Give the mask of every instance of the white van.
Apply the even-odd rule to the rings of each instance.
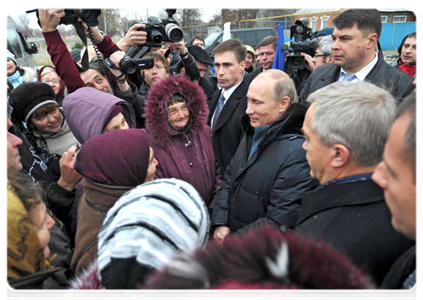
[[[26,40],[22,33],[19,31],[15,23],[12,18],[8,15],[7,22],[7,48],[10,52],[14,54],[15,58],[18,62],[18,66],[23,67],[27,67],[32,68],[37,74],[37,67],[35,59],[32,54],[36,54],[38,51],[37,47],[35,43],[31,42],[29,47]]]

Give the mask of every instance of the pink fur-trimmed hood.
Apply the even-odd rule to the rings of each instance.
[[[175,94],[180,93],[186,100],[190,114],[190,120],[187,126],[186,131],[192,130],[199,131],[206,125],[209,112],[204,92],[197,82],[194,82],[182,76],[169,76],[169,77],[157,83],[152,86],[146,106],[144,116],[146,120],[146,127],[153,143],[161,147],[165,146],[172,136],[181,134],[170,126],[168,122],[167,104],[170,98]]]

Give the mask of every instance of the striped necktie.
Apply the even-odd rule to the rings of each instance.
[[[213,121],[212,128],[214,128],[216,124],[221,111],[222,110],[225,103],[225,98],[222,92],[216,107],[214,116]]]

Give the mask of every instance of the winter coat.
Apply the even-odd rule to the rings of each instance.
[[[65,275],[65,269],[59,268],[55,268],[53,269],[47,269],[18,279],[8,280],[5,281],[5,299],[10,300],[61,300],[68,286],[68,281]]]
[[[27,67],[23,67],[21,68],[22,72],[16,69],[16,72],[10,76],[7,77],[8,82],[10,82],[14,88],[25,82],[31,82],[35,81],[36,77],[36,73],[35,72],[32,68]]]
[[[396,68],[386,63],[380,55],[379,56],[377,63],[366,77],[365,80],[390,92],[393,97],[398,101],[400,101],[412,91],[414,90],[413,79],[412,77]],[[304,87],[301,91],[300,98],[300,103],[306,103],[308,95],[319,89],[337,81],[341,70],[341,68],[335,64],[326,64],[318,68],[311,73]]]
[[[412,246],[407,251],[402,254],[392,266],[390,270],[387,274],[382,283],[381,288],[386,289],[394,289],[409,288],[404,286],[404,284],[411,274],[416,271],[416,246]]]
[[[321,240],[330,244],[353,261],[361,269],[371,275],[379,286],[387,272],[398,257],[413,245],[413,241],[409,240],[394,230],[391,223],[391,214],[384,200],[383,190],[369,178],[367,180],[327,185],[303,197],[302,204],[295,233],[305,237],[310,237]]]
[[[135,128],[136,124],[134,112],[131,105],[126,101],[107,93],[99,91],[93,88],[87,87],[82,87],[65,98],[63,102],[63,111],[70,128],[78,141],[83,144],[89,139],[94,136],[100,135],[103,131],[107,118],[117,104],[121,105],[124,111],[123,114],[130,128]]]
[[[181,76],[172,76],[155,84],[150,92],[149,99],[147,103],[145,116],[146,120],[146,127],[150,136],[151,143],[155,156],[159,163],[156,169],[156,178],[177,178],[188,182],[194,186],[208,205],[210,205],[221,182],[220,171],[217,164],[212,143],[212,131],[207,124],[208,108],[203,90],[199,87],[197,82],[192,82]],[[178,92],[184,96],[190,113],[189,121],[184,131],[179,131],[171,127],[168,121],[167,103],[171,96]]]
[[[217,196],[215,208],[212,217],[212,226],[224,225],[229,227],[232,233],[243,235],[246,231],[264,224],[293,228],[296,222],[300,205],[300,200],[304,193],[315,188],[316,183],[309,175],[310,169],[302,146],[304,139],[300,131],[305,115],[305,108],[298,104],[293,104],[283,115],[270,126],[263,139],[258,145],[257,151],[248,159],[255,130],[251,126],[247,114],[242,119],[243,129],[245,133],[231,163],[226,170],[222,184]]]
[[[96,183],[84,177],[83,182],[83,186],[85,193],[79,201],[78,212],[78,226],[75,241],[75,248],[71,264],[71,269],[77,273],[79,273],[97,259],[97,237],[101,226],[108,211],[122,195],[130,189],[130,187],[124,187],[112,186]]]

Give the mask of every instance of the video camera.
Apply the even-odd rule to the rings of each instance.
[[[287,58],[286,65],[286,69],[294,71],[303,70],[305,67],[305,57],[300,53],[302,52],[314,56],[315,50],[317,46],[318,39],[312,36],[311,29],[307,27],[308,21],[303,19],[304,20],[297,20],[294,25],[290,27],[291,33],[291,39],[294,38],[294,41],[289,44],[292,49]]]
[[[145,24],[145,29],[137,29],[139,30],[143,30],[147,32],[147,40],[144,46],[149,47],[161,47],[162,41],[175,42],[180,42],[183,38],[183,32],[178,23],[173,17],[177,9],[166,9],[168,17],[164,19],[160,22],[157,17],[149,17],[146,23],[140,22],[140,24]]]
[[[125,73],[132,74],[136,72],[138,70],[144,69],[148,69],[154,67],[154,58],[150,57],[146,58],[140,58],[134,59],[130,57],[126,54],[121,60],[119,64],[119,68],[116,67],[116,66],[110,58],[106,58],[104,61],[107,66],[111,68],[119,69],[123,72]]]

